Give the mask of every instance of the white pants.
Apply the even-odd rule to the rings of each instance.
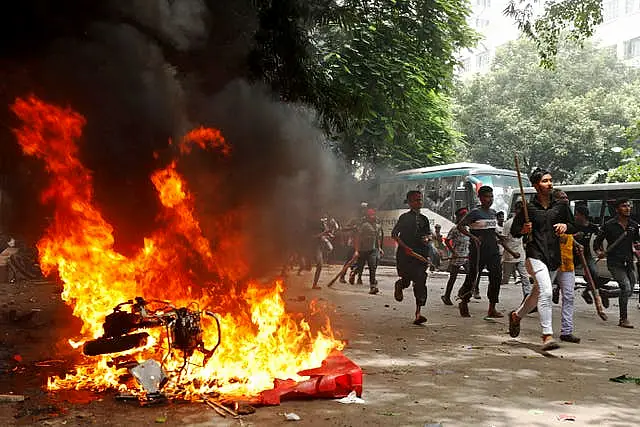
[[[562,299],[561,324],[561,335],[568,335],[573,333],[574,298],[575,276],[574,271],[562,272],[564,271],[558,271],[556,279],[561,291]]]
[[[527,258],[525,262],[526,267],[529,274],[534,280],[531,292],[523,301],[521,305],[516,312],[517,317],[522,318],[528,314],[537,306],[543,335],[553,335],[552,318],[552,284],[558,270],[550,272],[547,267],[542,261],[532,258]]]

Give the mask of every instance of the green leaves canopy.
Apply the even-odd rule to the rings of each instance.
[[[349,161],[364,167],[365,174],[373,172],[374,165],[388,165],[402,168],[441,163],[451,158],[459,135],[453,129],[447,93],[451,86],[456,52],[475,43],[475,34],[465,23],[469,12],[466,0],[435,1],[389,0],[326,2],[320,7],[289,0],[298,7],[282,10],[305,17],[291,22],[295,23],[299,40],[305,40],[306,52],[304,62],[290,78],[283,75],[284,68],[273,67],[272,72],[263,68],[258,70],[274,87],[283,88],[282,81],[298,81],[303,75],[306,80],[293,91],[286,91],[285,99],[306,101],[318,109],[323,127],[334,137],[336,149]],[[282,26],[263,34],[263,46],[277,46],[268,39],[281,37]],[[264,10],[275,7],[277,1]]]
[[[552,170],[557,181],[582,182],[593,173],[616,166],[620,160],[620,154],[613,152],[611,148],[629,146],[624,130],[640,118],[640,72],[618,63],[612,53],[597,50],[588,44],[583,50],[573,46],[564,46],[558,53],[556,68],[552,70],[537,68],[537,53],[533,41],[520,40],[499,51],[490,73],[462,84],[456,101],[457,122],[468,143],[470,159],[500,167],[513,167],[513,155],[517,152],[521,157],[525,172],[536,166],[543,166]]]

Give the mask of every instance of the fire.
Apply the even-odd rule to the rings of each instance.
[[[342,343],[334,338],[328,321],[322,332],[313,330],[306,321],[286,312],[283,299],[284,283],[280,281],[267,285],[252,281],[241,281],[249,271],[242,258],[243,236],[237,231],[244,220],[241,214],[232,212],[215,219],[220,226],[214,245],[204,236],[194,212],[195,200],[177,169],[177,160],[153,173],[151,179],[162,205],[159,221],[163,226],[144,240],[144,245],[135,256],[127,257],[114,250],[113,229],[97,208],[93,199],[92,175],[79,160],[76,141],[82,134],[85,119],[73,110],[50,105],[34,97],[16,100],[11,109],[24,123],[15,133],[24,153],[42,159],[50,176],[50,184],[42,196],[42,202],[55,205],[54,219],[38,244],[41,265],[46,275],[56,271],[64,283],[63,299],[83,322],[81,336],[68,340],[75,348],[102,335],[105,318],[119,304],[138,296],[151,300],[167,300],[179,307],[197,307],[213,311],[219,318],[222,337],[220,346],[206,362],[203,353],[196,351],[183,370],[183,359],[176,350],[169,352],[165,344],[163,327],[145,330],[151,335],[145,346],[116,354],[129,356],[140,362],[152,358],[162,362],[171,379],[167,388],[188,397],[197,393],[216,392],[231,395],[253,395],[272,387],[275,378],[301,380],[295,372],[319,366],[331,350],[342,347]],[[125,389],[119,380],[123,370],[112,365],[112,355],[85,357],[74,373],[64,378],[49,378],[48,389]],[[231,155],[231,149],[218,130],[199,128],[185,136],[178,147],[181,154],[188,153],[195,145],[201,149],[215,149],[223,156]],[[218,330],[213,318],[202,315],[204,346],[209,349],[216,345]]]

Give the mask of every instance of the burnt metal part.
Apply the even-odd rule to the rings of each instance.
[[[85,355],[92,356],[103,354],[115,353],[128,350],[145,345],[149,334],[145,332],[138,333],[114,337],[101,337],[94,340],[88,341],[84,344],[83,351]]]

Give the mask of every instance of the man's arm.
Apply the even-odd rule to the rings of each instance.
[[[514,216],[509,232],[515,238],[519,238],[523,236],[522,232],[521,232],[525,221],[523,209],[519,213]]]
[[[566,222],[567,228],[565,232],[567,234],[574,234],[579,231],[575,225],[575,221],[573,213],[571,211],[568,203],[567,203],[565,204],[564,204],[566,212],[565,214],[566,216]]]

